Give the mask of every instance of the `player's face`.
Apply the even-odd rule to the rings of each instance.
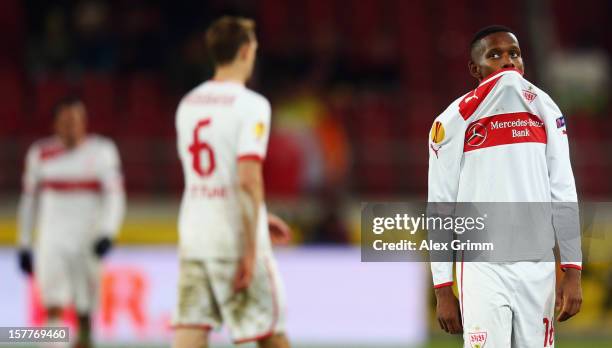
[[[489,35],[483,38],[474,50],[469,66],[471,74],[480,81],[498,70],[506,68],[514,68],[522,72],[524,71],[522,56],[518,41],[514,34],[506,32],[497,32]]]
[[[67,147],[74,147],[83,139],[86,134],[86,111],[84,105],[81,103],[76,103],[74,104],[62,107],[58,112],[55,122],[55,131],[62,141]]]

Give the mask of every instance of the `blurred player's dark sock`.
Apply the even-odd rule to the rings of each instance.
[[[108,252],[112,249],[113,243],[111,239],[107,237],[103,237],[99,239],[95,243],[94,247],[94,251],[96,255],[100,258],[104,257]]]
[[[89,314],[79,314],[78,317],[79,323],[78,336],[77,341],[73,348],[89,348],[93,347],[91,340],[91,323]]]
[[[32,262],[32,254],[30,250],[28,249],[21,249],[18,253],[19,265],[20,269],[26,274],[31,275],[33,271]]]

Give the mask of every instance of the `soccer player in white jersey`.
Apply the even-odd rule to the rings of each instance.
[[[429,177],[428,202],[528,202],[577,203],[577,195],[569,157],[569,150],[565,121],[558,107],[547,94],[523,78],[523,63],[517,38],[507,27],[491,26],[477,32],[471,44],[470,74],[479,81],[478,87],[455,101],[434,121],[429,140]],[[453,292],[453,262],[432,262],[431,266],[437,303],[437,318],[442,329],[453,334],[463,333],[465,347],[554,347],[554,319],[555,302],[559,313],[556,320],[564,321],[578,313],[581,305],[581,268],[579,237],[572,241],[578,256],[568,258],[566,248],[559,242],[561,260],[560,264],[564,274],[555,297],[555,262],[456,262],[460,302]],[[552,232],[544,249],[551,255],[555,237]],[[556,219],[551,219],[554,229],[557,234]]]
[[[207,48],[215,65],[214,79],[203,83],[187,94],[179,104],[176,115],[177,143],[185,179],[185,187],[179,215],[179,249],[180,265],[177,308],[173,322],[175,330],[174,348],[207,347],[209,331],[226,324],[235,343],[257,342],[258,347],[289,347],[284,331],[283,291],[271,250],[270,234],[282,240],[288,237],[285,225],[274,215],[269,222],[264,201],[262,165],[266,152],[270,128],[270,104],[264,97],[246,88],[245,83],[250,77],[254,66],[257,44],[252,20],[233,17],[223,17],[212,24],[206,34]]]
[[[27,154],[23,179],[23,191],[19,208],[19,265],[25,273],[34,275],[35,282],[39,288],[42,302],[46,310],[49,325],[59,325],[63,309],[70,305],[75,305],[79,321],[79,332],[75,347],[90,347],[92,343],[90,315],[96,304],[100,275],[100,260],[112,247],[114,237],[118,231],[124,214],[125,200],[118,152],[112,140],[96,135],[88,135],[86,131],[86,107],[78,98],[69,97],[60,101],[55,107],[54,118],[55,135],[35,142],[30,148]],[[38,235],[34,243],[33,235],[35,229]]]

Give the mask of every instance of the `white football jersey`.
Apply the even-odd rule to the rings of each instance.
[[[241,208],[238,198],[238,183],[237,164],[240,159],[250,159],[263,160],[266,153],[270,127],[270,104],[264,97],[235,82],[225,81],[208,81],[197,87],[183,98],[178,107],[176,117],[177,141],[178,151],[184,173],[185,187],[181,205],[178,224],[180,257],[184,259],[237,258],[242,254],[243,226]],[[271,249],[267,225],[267,216],[266,207],[262,204],[259,210],[257,233],[257,256],[265,256]]]
[[[456,100],[436,119],[430,133],[429,153],[428,202],[577,202],[577,194],[570,159],[565,119],[554,101],[543,91],[522,77],[521,73],[513,69],[504,69],[483,80],[476,89]],[[434,262],[432,266],[434,285],[439,286],[452,284],[452,263]],[[571,262],[562,262],[562,267],[582,267],[579,259]],[[551,249],[554,245],[554,235],[546,235]],[[556,224],[564,219],[552,219],[551,228],[557,229]]]
[[[51,137],[35,142],[28,151],[23,179],[23,191],[19,209],[19,243],[21,247],[31,247],[33,230],[38,232],[36,247],[48,250],[63,250],[71,252],[93,251],[93,245],[96,239],[104,235],[112,238],[118,231],[125,211],[125,200],[118,152],[113,142],[100,136],[90,135],[76,148],[66,149],[58,137]]]

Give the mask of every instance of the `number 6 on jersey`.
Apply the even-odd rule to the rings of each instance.
[[[194,129],[193,134],[193,142],[190,144],[188,149],[192,156],[192,166],[195,171],[199,176],[204,177],[209,176],[214,171],[215,167],[215,158],[213,150],[211,146],[206,142],[200,139],[198,136],[199,131],[203,128],[210,125],[211,121],[210,117],[199,121]],[[202,152],[205,151],[208,155],[208,164],[206,168],[202,168]]]

